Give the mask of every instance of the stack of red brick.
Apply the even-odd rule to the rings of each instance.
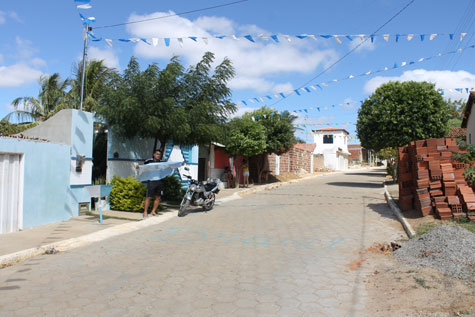
[[[464,179],[464,164],[451,160],[454,152],[462,152],[456,144],[456,139],[450,138],[435,138],[426,140],[414,141],[410,145],[399,148],[399,168],[398,172],[399,182],[399,199],[400,207],[404,210],[409,210],[415,207],[423,216],[434,214],[441,219],[447,219],[465,217],[475,220],[475,195]]]

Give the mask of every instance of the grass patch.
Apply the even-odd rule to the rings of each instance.
[[[459,226],[473,233],[475,233],[475,222],[471,221],[467,218],[458,218],[460,219],[450,220],[449,219],[448,223]],[[438,221],[434,222],[430,222],[419,225],[416,229],[416,237],[420,236],[426,233],[427,233],[436,227],[445,223],[444,222]],[[447,223],[446,221],[445,224],[447,224]]]
[[[411,274],[409,273],[413,273],[417,272],[414,270],[410,270],[405,273]]]
[[[415,282],[419,285],[426,289],[430,289],[431,287],[427,285],[426,281],[424,280],[426,279],[414,277]]]
[[[416,230],[416,236],[420,236],[426,233],[427,233],[433,229],[438,226],[438,224],[434,222],[428,222],[430,223],[425,223],[418,226]]]
[[[454,223],[464,228],[473,233],[475,233],[475,221],[471,221],[467,218],[460,218],[455,220],[454,219]]]

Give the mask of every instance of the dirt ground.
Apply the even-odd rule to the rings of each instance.
[[[475,283],[469,283],[446,276],[437,270],[412,266],[402,263],[392,256],[392,252],[381,251],[380,246],[376,246],[365,251],[362,256],[363,260],[360,264],[372,272],[364,281],[368,290],[370,299],[367,308],[369,316],[382,316],[386,317],[393,316],[475,316]],[[348,268],[356,269],[355,263],[351,263]]]

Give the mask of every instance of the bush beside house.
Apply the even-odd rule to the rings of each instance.
[[[144,201],[146,190],[146,185],[132,177],[128,177],[126,178],[114,176],[111,182],[112,188],[110,195],[110,208],[114,210],[142,212],[144,208]],[[181,182],[178,177],[174,176],[165,177],[162,181],[164,189],[162,200],[166,201],[175,202],[180,201],[184,194]]]

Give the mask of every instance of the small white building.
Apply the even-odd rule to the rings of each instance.
[[[348,137],[349,133],[344,129],[332,128],[325,128],[313,130],[314,136],[315,149],[313,153],[315,155],[323,155],[324,161],[324,166],[329,169],[336,170],[344,170],[348,169],[348,163],[350,154],[348,150]]]
[[[466,129],[466,140],[467,144],[471,144],[471,145],[475,144],[475,115],[471,114],[472,109],[475,102],[475,91],[471,91],[466,105],[465,110],[464,116],[461,127]]]

